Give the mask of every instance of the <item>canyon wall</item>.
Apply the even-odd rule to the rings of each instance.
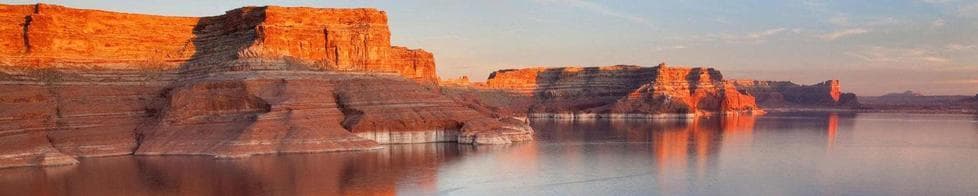
[[[310,69],[399,73],[404,76],[424,83],[438,83],[432,54],[422,50],[391,46],[386,14],[376,9],[329,9],[290,7],[248,7],[232,10],[223,15],[208,17],[175,17],[120,13],[68,8],[54,5],[38,4],[34,5],[0,5],[1,29],[0,56],[4,66],[99,68],[118,69],[151,69],[178,70],[183,72],[270,69],[267,64],[253,62],[267,60],[286,60],[292,63],[309,65]]]
[[[855,95],[851,93],[842,93],[839,80],[829,80],[821,83],[810,85],[801,85],[786,81],[768,81],[746,80],[733,80],[732,83],[740,90],[745,91],[756,97],[758,105],[767,108],[818,107],[858,107],[859,103]]]
[[[492,73],[485,84],[477,85],[478,92],[456,93],[456,97],[464,102],[479,102],[471,105],[485,105],[489,110],[515,113],[524,112],[537,117],[578,118],[607,117],[612,118],[652,118],[671,115],[690,115],[716,113],[736,113],[757,111],[753,97],[735,89],[733,85],[723,79],[719,71],[709,68],[670,67],[663,64],[655,67],[645,67],[624,65],[600,67],[533,68],[511,70],[502,70]],[[487,97],[487,93],[507,98],[492,98],[480,99],[476,97]]]
[[[385,13],[374,9],[333,9],[274,7],[248,7],[232,10],[223,15],[208,17],[171,17],[118,13],[39,4],[35,5],[0,5],[0,90],[0,167],[73,164],[76,158],[133,154],[144,155],[206,155],[218,157],[242,157],[257,154],[315,152],[376,149],[383,143],[449,142],[484,144],[497,144],[531,140],[532,129],[522,120],[497,118],[440,94],[430,84],[438,83],[432,54],[422,50],[391,46]]]

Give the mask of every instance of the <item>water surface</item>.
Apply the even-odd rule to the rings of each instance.
[[[978,195],[978,124],[974,115],[790,113],[749,117],[745,116],[702,119],[691,121],[581,121],[537,120],[531,122],[537,130],[535,142],[498,146],[475,146],[444,143],[393,145],[377,151],[259,156],[237,160],[220,160],[199,156],[130,156],[82,159],[79,165],[63,167],[0,169],[0,195],[364,195],[434,195],[646,195],[650,194],[727,195]]]

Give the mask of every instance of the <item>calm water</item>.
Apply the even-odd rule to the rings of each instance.
[[[966,115],[855,114],[809,113],[805,114],[771,114],[759,117],[716,118],[693,121],[609,121],[575,122],[544,120],[534,121],[538,141],[504,146],[477,146],[446,144],[393,145],[382,150],[361,152],[260,156],[239,160],[215,160],[210,158],[181,156],[117,157],[84,159],[76,166],[44,168],[21,168],[0,170],[0,195],[326,195],[393,194],[422,195],[436,194],[457,195],[593,195],[646,195],[650,194],[739,195],[978,195],[978,117]]]

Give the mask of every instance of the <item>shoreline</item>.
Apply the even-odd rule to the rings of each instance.
[[[864,108],[768,108],[764,111],[773,112],[835,112],[858,113],[897,113],[920,114],[978,114],[978,110],[960,109],[955,110],[951,109],[886,109]]]
[[[532,119],[546,119],[569,120],[584,120],[607,119],[617,120],[634,119],[663,120],[691,120],[703,117],[723,116],[756,115],[762,115],[766,113],[766,111],[760,110],[754,111],[745,111],[716,113],[712,112],[706,113],[668,113],[654,114],[632,113],[528,113],[525,118]]]

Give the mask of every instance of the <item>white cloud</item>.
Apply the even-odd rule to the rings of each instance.
[[[771,37],[789,33],[799,34],[804,30],[800,28],[795,28],[791,29],[783,27],[778,27],[760,31],[745,33],[713,33],[702,35],[691,35],[668,38],[666,39],[670,40],[693,45],[702,44],[715,44],[719,42],[731,44],[756,44],[766,42]]]
[[[951,63],[952,60],[941,55],[934,50],[931,50],[919,48],[890,48],[877,46],[875,47],[865,47],[855,51],[845,52],[845,55],[850,56],[871,64],[892,65],[897,65],[901,64],[908,65],[945,65]]]
[[[760,32],[756,32],[748,34],[747,38],[755,38],[753,39],[761,38],[778,34],[788,29],[781,27],[783,28],[778,28],[770,29]]]
[[[867,33],[871,32],[869,30],[861,28],[854,28],[852,29],[846,29],[828,33],[826,34],[820,35],[819,38],[829,41],[849,36],[858,35]]]
[[[945,49],[952,52],[956,51],[969,50],[975,49],[978,48],[978,45],[966,45],[962,44],[952,43],[953,44],[949,44],[945,45]]]
[[[946,25],[946,21],[942,18],[939,18],[932,22],[931,23],[931,27],[933,28],[937,28],[942,27]]]
[[[720,24],[724,24],[726,25],[733,24],[728,18],[721,16],[714,18],[714,21]]]
[[[589,1],[577,0],[540,0],[537,2],[544,2],[561,4],[566,5],[580,9],[586,10],[592,12],[603,15],[623,19],[632,22],[644,25],[651,27],[654,26],[653,24],[644,18],[609,8],[603,5],[598,4],[594,2]]]
[[[906,22],[891,16],[887,16],[885,17],[873,17],[866,19],[865,20],[864,25],[869,26],[890,26],[903,24]]]
[[[664,47],[657,47],[656,46],[655,51],[658,52],[669,50],[673,50],[684,49],[689,48],[685,45],[674,45],[676,46]]]

